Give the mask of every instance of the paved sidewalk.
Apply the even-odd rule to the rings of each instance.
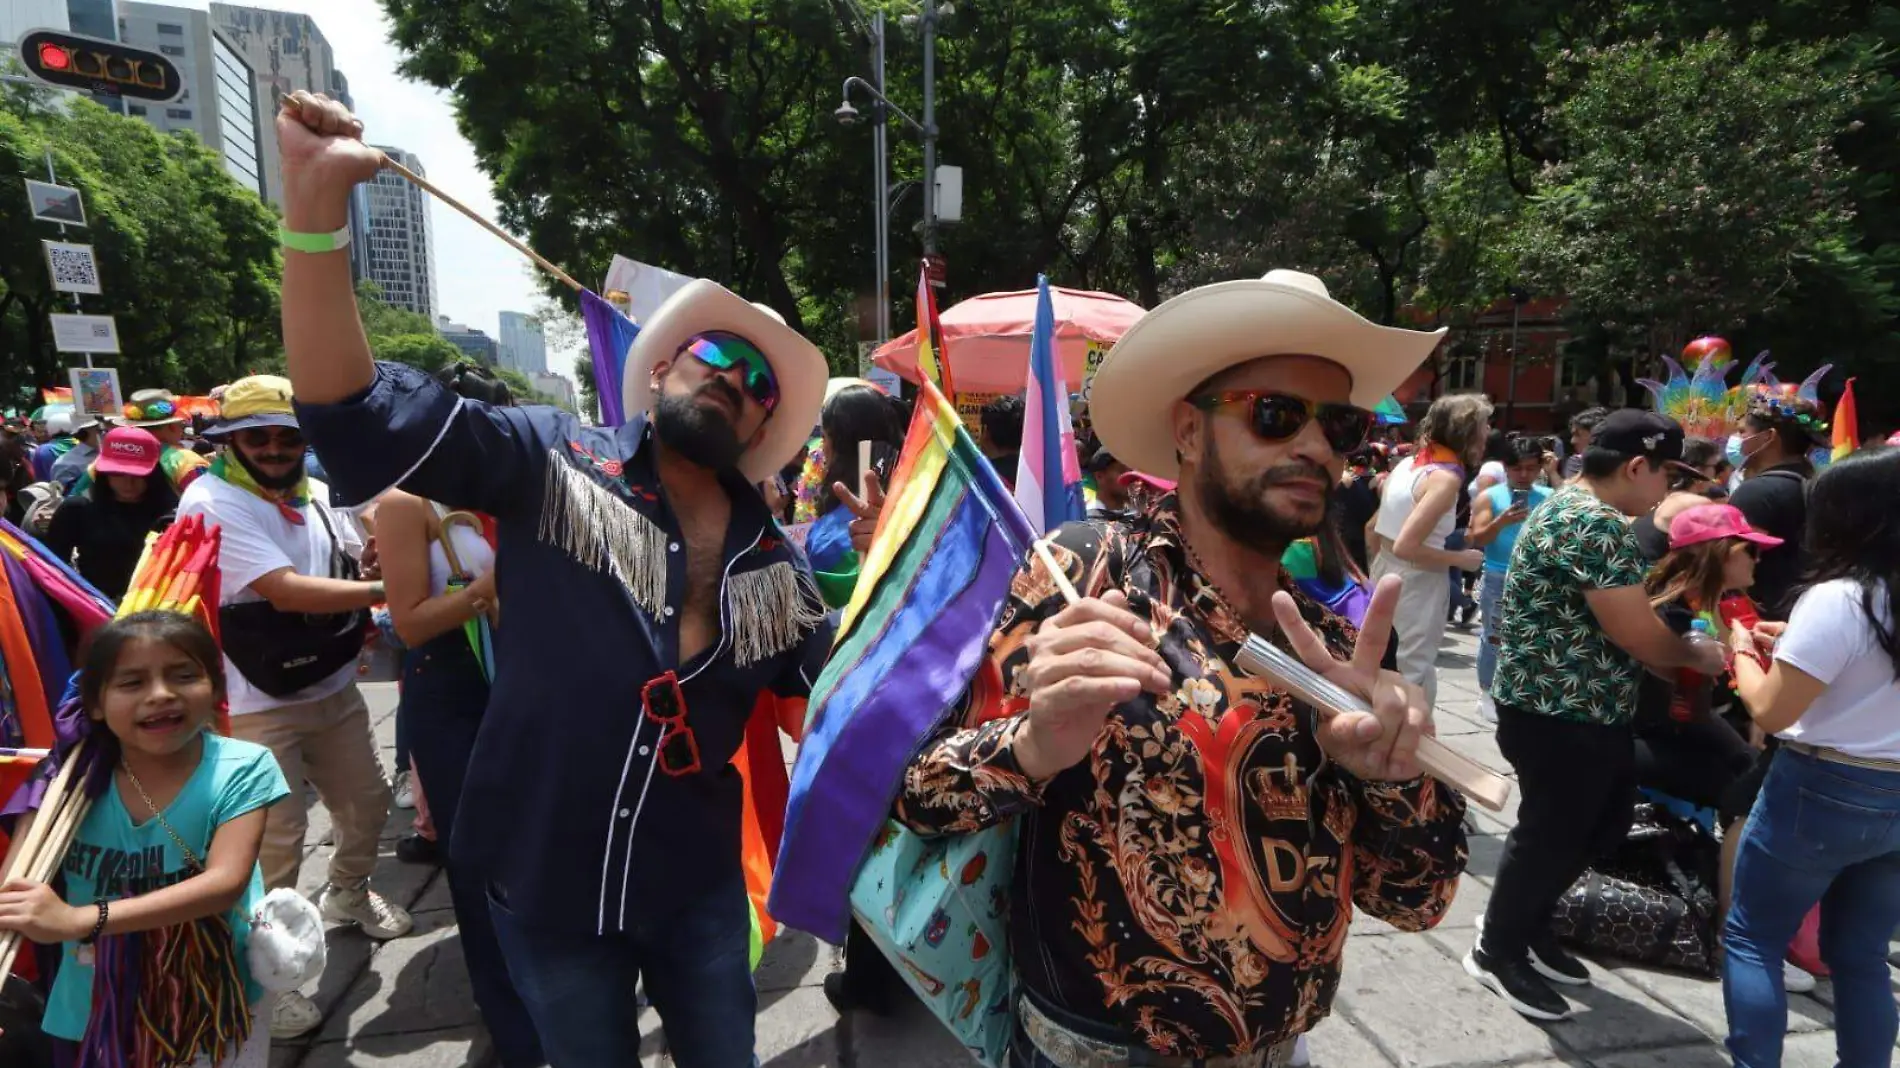
[[[1719,1044],[1726,1027],[1719,982],[1617,964],[1593,968],[1597,986],[1570,994],[1579,1010],[1573,1019],[1554,1025],[1533,1025],[1466,977],[1459,964],[1489,894],[1505,835],[1515,815],[1515,805],[1498,815],[1473,808],[1470,869],[1450,915],[1434,932],[1406,935],[1366,916],[1356,919],[1333,1015],[1311,1036],[1315,1064],[1325,1068],[1437,1068],[1514,1065],[1530,1068],[1719,1068],[1730,1063]],[[392,848],[411,814],[392,816],[376,880],[379,889],[416,911],[416,934],[375,948],[354,931],[331,932],[329,969],[313,996],[327,1015],[315,1039],[275,1050],[273,1068],[445,1068],[493,1064],[464,972],[445,885],[436,870],[396,863]],[[973,1063],[920,1008],[888,1021],[859,1015],[841,1021],[825,1001],[819,985],[836,960],[832,948],[792,932],[773,943],[760,970],[759,1058],[764,1068],[960,1068]],[[1494,769],[1509,772],[1478,712],[1473,637],[1453,630],[1440,655],[1439,733],[1453,748]],[[1830,986],[1824,981],[1813,996],[1791,996],[1786,1068],[1823,1068],[1834,1064]],[[382,744],[393,750],[393,686],[368,687]],[[302,881],[307,892],[319,886],[329,846],[315,844]],[[644,1014],[649,1067],[661,1064],[656,1018]],[[311,842],[320,844],[329,822],[320,809],[313,813]]]

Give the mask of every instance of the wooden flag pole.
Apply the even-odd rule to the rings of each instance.
[[[1433,736],[1420,736],[1416,756],[1419,766],[1428,774],[1451,786],[1490,811],[1501,811],[1509,796],[1510,783],[1502,777],[1455,752]],[[1067,603],[1073,604],[1080,600],[1079,594],[1053,556],[1045,540],[1038,540],[1033,546],[1035,554],[1054,581]],[[1318,708],[1323,716],[1343,711],[1363,710],[1337,707],[1334,702],[1322,699],[1325,695],[1299,684],[1299,680],[1284,677],[1278,672],[1268,672],[1267,677],[1273,682],[1285,686],[1297,696]],[[1242,663],[1253,674],[1253,665]],[[1261,640],[1254,636],[1247,645]],[[1242,661],[1248,659],[1244,647]]]
[[[537,253],[525,244],[412,171],[386,156],[383,166],[440,200],[506,243],[577,292],[585,291],[585,287],[557,266]]]

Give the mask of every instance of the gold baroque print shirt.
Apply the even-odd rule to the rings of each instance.
[[[1115,709],[1087,759],[1043,782],[1024,776],[1011,751],[1029,697],[1019,683],[1029,635],[1064,604],[1049,575],[1035,565],[1017,577],[992,642],[990,660],[957,715],[925,742],[907,770],[895,816],[925,835],[971,832],[1011,818],[1022,821],[1009,924],[1014,961],[1027,989],[1042,1000],[1167,1055],[1205,1057],[1253,1052],[1313,1027],[1330,1011],[1353,905],[1403,930],[1429,929],[1445,915],[1466,862],[1462,796],[1428,778],[1406,783],[1365,783],[1325,760],[1313,734],[1314,710],[1230,666],[1247,629],[1190,564],[1183,550],[1173,496],[1127,523],[1071,524],[1057,536],[1057,557],[1088,596],[1119,587],[1158,632],[1176,687],[1167,697],[1146,696]],[[1282,571],[1280,582],[1334,653],[1348,655],[1356,635],[1351,625],[1302,595]]]

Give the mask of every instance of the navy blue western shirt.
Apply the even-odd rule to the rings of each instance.
[[[607,933],[665,916],[705,894],[740,882],[742,793],[732,761],[760,692],[803,698],[824,662],[833,634],[802,554],[786,540],[754,488],[734,472],[725,478],[733,506],[723,555],[719,637],[712,648],[681,664],[678,615],[686,595],[684,538],[655,473],[650,434],[643,416],[614,429],[584,427],[569,413],[547,407],[495,408],[460,397],[412,367],[378,363],[374,383],[363,393],[331,405],[298,404],[299,418],[339,493],[349,503],[364,503],[393,485],[446,506],[491,514],[498,522],[497,583],[502,611],[494,685],[472,757],[451,848],[456,860],[481,872],[526,923],[560,931]],[[702,770],[675,777],[658,760],[663,727],[643,714],[642,687],[669,670],[678,673]]]

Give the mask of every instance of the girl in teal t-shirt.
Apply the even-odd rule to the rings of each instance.
[[[111,762],[112,778],[92,804],[63,860],[64,898],[44,884],[15,880],[0,888],[0,926],[43,944],[63,944],[63,957],[42,1025],[48,1035],[84,1046],[83,1062],[142,1068],[165,1046],[198,1056],[194,1064],[229,1066],[266,1063],[270,1038],[257,1014],[264,993],[250,979],[246,950],[251,917],[264,892],[257,864],[267,808],[290,791],[270,750],[210,732],[224,693],[222,661],[216,641],[197,619],[170,612],[143,612],[112,621],[94,634],[80,677],[80,695],[101,759]],[[13,842],[26,838],[24,822]]]

